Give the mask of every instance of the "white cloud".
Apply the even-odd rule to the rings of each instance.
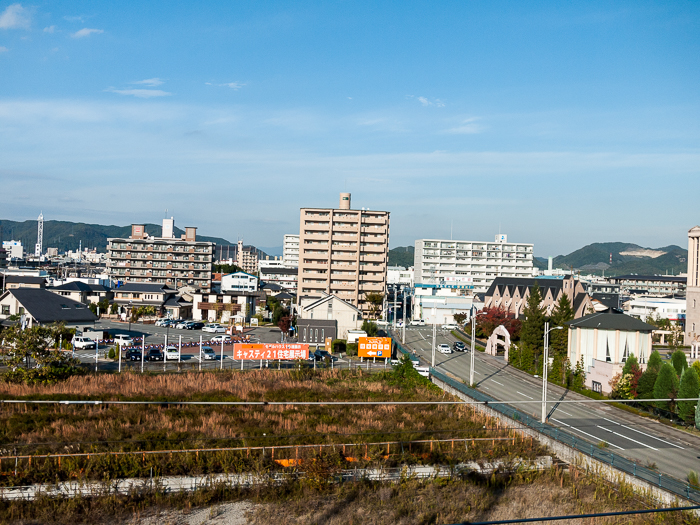
[[[171,93],[162,90],[146,89],[131,89],[119,90],[110,88],[104,91],[112,92],[123,95],[132,96],[139,98],[151,98],[156,97],[171,96]]]
[[[64,20],[71,22],[84,22],[85,18],[81,15],[77,15],[79,16],[63,16]]]
[[[72,38],[82,38],[90,36],[92,34],[100,34],[104,32],[104,30],[98,29],[88,28],[84,28],[72,34]]]
[[[0,15],[0,29],[4,29],[19,28],[28,29],[30,24],[30,18],[29,11],[17,3],[9,6]]]
[[[145,85],[151,87],[156,87],[163,84],[165,82],[158,78],[152,78],[150,79],[146,79],[144,80],[131,82],[131,84],[138,85]]]
[[[6,47],[2,46],[0,46],[0,53],[7,52],[10,50]]]
[[[55,31],[56,26],[54,25],[46,27],[43,30],[43,32],[48,33],[54,33]]]
[[[444,107],[445,103],[439,99],[430,100],[426,97],[421,96],[417,97],[408,94],[407,98],[412,99],[416,99],[419,103],[425,107]]]
[[[458,134],[475,134],[483,132],[483,127],[476,122],[480,119],[475,117],[473,118],[465,119],[460,125],[446,130],[445,133]]]
[[[237,90],[246,85],[246,83],[238,82],[233,82],[217,84],[214,84],[210,82],[205,82],[205,85],[215,85],[221,87],[228,87],[232,89]]]

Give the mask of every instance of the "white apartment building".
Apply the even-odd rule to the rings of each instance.
[[[389,266],[387,270],[387,284],[392,285],[400,285],[413,287],[414,281],[414,273],[412,267],[407,269],[400,266]]]
[[[222,276],[221,281],[221,292],[225,293],[228,292],[256,292],[258,289],[258,279],[256,276],[240,271],[238,272]]]
[[[368,293],[386,293],[389,228],[389,211],[351,210],[349,193],[340,193],[340,208],[301,208],[300,213],[300,241],[298,291],[299,305],[303,296],[319,296],[323,293],[334,295],[367,313],[371,308],[366,299]]]
[[[506,234],[498,234],[494,242],[423,239],[415,241],[414,268],[414,279],[416,286],[422,284],[443,287],[470,290],[473,294],[486,293],[494,279],[498,277],[533,277],[533,244],[516,243],[508,242]]]
[[[22,245],[21,241],[16,241],[13,240],[9,241],[3,241],[2,246],[7,252],[7,259],[23,259],[24,255],[23,245]]]
[[[284,234],[283,257],[283,263],[286,268],[298,268],[299,264],[299,242],[300,236],[297,234]]]

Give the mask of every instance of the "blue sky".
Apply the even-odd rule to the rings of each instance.
[[[298,232],[300,207],[336,207],[341,190],[353,193],[353,207],[391,210],[391,247],[412,244],[416,238],[450,237],[489,241],[500,229],[515,241],[534,242],[537,256],[557,255],[596,241],[625,241],[651,247],[687,243],[686,230],[699,223],[700,157],[700,2],[264,2],[0,2],[0,219],[34,220],[41,210],[48,219],[124,225],[133,222],[159,222],[167,209],[179,226],[196,225],[201,233],[262,246],[278,246],[284,233]]]

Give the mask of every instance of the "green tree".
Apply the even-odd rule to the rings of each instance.
[[[699,378],[700,376],[700,361],[694,361],[691,366],[694,368],[695,368],[696,372],[698,375]]]
[[[658,374],[654,369],[647,369],[641,376],[638,382],[637,387],[637,399],[651,399],[653,396],[654,387]]]
[[[554,381],[564,384],[565,380],[565,363],[567,359],[568,347],[568,328],[565,323],[574,319],[574,312],[567,294],[562,294],[552,313],[551,320],[552,326],[562,326],[564,329],[550,331],[549,351],[552,358],[552,369],[550,375]]]
[[[368,320],[364,320],[362,326],[361,325],[361,330],[365,331],[369,337],[376,337],[378,332],[378,327],[376,323]]]
[[[381,312],[382,305],[384,300],[384,294],[377,292],[370,292],[365,294],[365,298],[369,305],[369,313],[372,319],[378,319]]]
[[[673,412],[675,408],[675,398],[677,398],[679,384],[678,377],[674,368],[671,364],[665,363],[660,370],[653,389],[654,398],[658,399],[667,398],[671,398],[671,401],[659,401],[655,403],[658,408],[668,410]]]
[[[695,413],[695,424],[696,428],[700,429],[700,402],[698,402],[696,406]]]
[[[658,374],[661,368],[664,363],[658,351],[654,350],[651,354],[649,358],[647,366],[647,370],[652,370]]]
[[[671,362],[679,378],[688,367],[687,361],[686,357],[685,352],[679,349],[673,353],[671,358]]]
[[[462,327],[463,327],[465,322],[466,322],[468,315],[467,313],[463,312],[458,312],[460,313],[455,313],[453,316],[455,323]]]
[[[538,370],[543,350],[543,343],[545,316],[543,311],[540,305],[542,301],[539,285],[535,282],[530,291],[526,306],[523,313],[525,318],[521,328],[520,338],[522,349],[523,370],[533,371]],[[532,358],[525,359],[526,353],[530,354]]]
[[[631,373],[634,367],[639,368],[638,360],[637,359],[632,352],[627,359],[623,368],[622,375],[625,375]]]
[[[584,360],[582,356],[576,364],[575,369],[573,375],[572,386],[578,389],[583,389],[585,384],[585,371]]]
[[[238,272],[243,271],[239,266],[231,264],[214,264],[214,273],[221,273],[225,275]]]
[[[700,391],[700,380],[696,371],[692,366],[682,373],[678,394],[678,398],[697,398]],[[691,425],[695,420],[695,405],[699,403],[696,401],[678,401],[678,416]]]

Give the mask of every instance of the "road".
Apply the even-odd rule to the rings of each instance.
[[[641,417],[602,403],[557,403],[562,400],[588,400],[584,397],[551,384],[548,387],[547,411],[550,424],[597,445],[602,442],[608,443],[610,450],[644,466],[656,464],[657,471],[685,481],[689,470],[700,471],[700,438],[649,419]],[[505,401],[531,401],[527,404],[514,403],[514,407],[539,419],[541,415],[542,381],[508,365],[502,357],[494,357],[477,352],[475,358],[475,380],[478,389],[497,399]],[[431,364],[432,327],[408,327],[406,331],[406,346],[417,353],[424,363]],[[470,369],[470,352],[445,354],[436,353],[436,369],[447,372],[468,381]],[[446,343],[450,345],[456,340],[450,333],[438,329],[437,344]],[[398,341],[402,334],[398,331]]]

